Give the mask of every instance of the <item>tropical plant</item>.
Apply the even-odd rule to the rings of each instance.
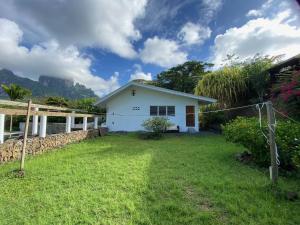
[[[69,100],[63,97],[55,96],[50,96],[52,97],[48,97],[44,100],[46,105],[56,106],[63,107],[69,107]]]
[[[97,106],[95,106],[95,102],[98,100],[95,98],[84,98],[82,99],[75,100],[71,103],[72,107],[72,108],[81,109],[83,110],[91,113],[98,112],[99,110]]]
[[[27,96],[31,95],[31,91],[16,84],[10,84],[10,86],[8,86],[4,84],[1,85],[1,86],[4,91],[9,97],[11,101],[21,100],[25,98]],[[9,128],[10,133],[12,132],[13,118],[12,114],[11,116],[10,114],[10,130]]]
[[[172,123],[169,122],[168,118],[162,117],[154,117],[149,119],[148,119],[144,121],[142,125],[145,129],[153,134],[154,135],[150,137],[153,137],[157,138],[162,136],[161,135],[168,127],[172,126]]]
[[[272,58],[266,56],[266,57],[255,56],[253,58],[242,63],[242,72],[247,79],[248,81],[248,93],[253,102],[262,102],[267,91],[269,84],[270,77],[269,74],[268,70],[276,59],[276,57],[272,57]]]
[[[246,96],[247,90],[247,82],[246,78],[242,73],[241,67],[236,66],[232,66],[230,67],[225,67],[219,70],[210,73],[203,76],[203,77],[199,82],[196,88],[195,93],[197,95],[202,95],[211,97],[217,99],[220,105],[226,106],[230,106],[234,105],[240,101]]]
[[[185,63],[172,68],[157,75],[157,80],[151,83],[158,86],[178,91],[189,93],[194,93],[195,86],[196,86],[198,82],[202,77],[203,75],[207,73],[206,70],[207,68],[212,66],[212,64],[195,61],[189,61]]]
[[[10,84],[10,86],[8,86],[4,84],[1,85],[1,86],[4,91],[9,97],[11,101],[22,100],[27,96],[31,95],[31,91],[16,84]]]

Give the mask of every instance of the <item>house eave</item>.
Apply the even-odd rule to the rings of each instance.
[[[132,81],[105,96],[95,103],[95,105],[100,106],[105,106],[107,101],[112,97],[117,94],[129,87],[132,86],[140,87],[143,88],[151,90],[158,91],[164,93],[172,94],[178,96],[195,99],[196,101],[197,99],[199,103],[204,104],[208,104],[215,103],[218,101],[215,99],[211,98],[202,96],[198,96],[191,94],[181,92],[168,89],[154,86],[150,85],[147,85],[139,83]]]

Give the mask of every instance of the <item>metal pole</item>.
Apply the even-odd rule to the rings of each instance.
[[[275,118],[272,103],[273,102],[269,101],[266,104],[267,109],[268,125],[269,135],[270,153],[271,157],[270,176],[273,184],[275,184],[277,182],[278,178],[278,167],[276,158],[277,158],[276,154],[277,154],[276,148],[275,135]]]

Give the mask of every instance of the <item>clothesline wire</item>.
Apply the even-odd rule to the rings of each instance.
[[[300,122],[290,117],[282,112],[281,112],[275,108],[273,106],[273,110],[284,117],[300,125]]]

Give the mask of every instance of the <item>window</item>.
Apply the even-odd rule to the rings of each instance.
[[[167,106],[167,115],[170,116],[175,116],[175,106]]]
[[[166,106],[159,106],[159,116],[166,116]]]
[[[158,112],[158,107],[156,106],[150,106],[150,116],[157,116]]]
[[[132,90],[131,94],[133,95],[131,96],[135,96],[136,92],[136,90]]]
[[[132,107],[132,110],[136,110],[134,111],[139,110],[140,110],[140,107]]]
[[[150,116],[175,116],[175,106],[150,106]]]

